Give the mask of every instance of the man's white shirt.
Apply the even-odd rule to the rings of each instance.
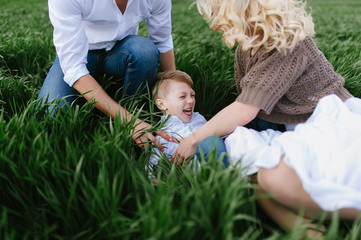
[[[171,0],[128,0],[127,7],[123,15],[113,0],[49,0],[49,17],[54,28],[53,39],[64,75],[64,80],[70,87],[81,77],[89,73],[86,67],[88,50],[101,49],[109,50],[114,46],[116,42],[124,38],[129,35],[134,35],[138,34],[138,26],[140,22],[146,19],[149,35],[149,39],[153,41],[162,54],[174,48],[171,33]]]

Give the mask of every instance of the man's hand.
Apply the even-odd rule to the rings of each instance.
[[[152,133],[151,133],[147,131],[153,127],[149,124],[138,119],[137,118],[137,123],[134,130],[133,135],[133,139],[139,147],[145,147],[149,141],[153,143],[157,148],[163,152],[165,148],[161,145],[157,139]],[[156,134],[162,137],[170,142],[174,141],[168,134],[163,131],[157,131]]]

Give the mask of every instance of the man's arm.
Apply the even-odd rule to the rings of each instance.
[[[161,53],[160,56],[161,59],[160,64],[160,70],[163,71],[170,70],[174,70],[176,69],[175,64],[174,52],[173,49],[168,51],[164,53]]]
[[[161,53],[160,56],[161,59],[160,64],[160,71],[175,70],[174,50],[173,45],[173,41],[171,33],[172,32],[171,15],[171,7],[172,5],[170,0],[158,0],[151,3],[151,16],[148,18],[146,23],[148,28],[149,34],[149,39],[153,41]]]
[[[113,119],[117,117],[121,117],[125,121],[131,121],[132,115],[109,96],[93,77],[89,73],[75,82],[73,86],[78,92],[84,96],[87,101],[91,101],[95,103],[95,107]],[[162,151],[164,151],[164,146],[160,145],[157,139],[151,133],[147,133],[141,136],[146,130],[151,128],[151,125],[137,118],[135,125],[136,124],[133,134],[133,138],[136,143],[144,146],[148,139],[156,146]],[[166,133],[162,131],[158,131],[159,132],[155,133],[172,142],[172,140]]]

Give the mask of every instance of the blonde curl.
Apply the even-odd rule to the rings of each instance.
[[[222,38],[226,45],[231,48],[238,42],[241,46],[243,51],[263,45],[268,52],[274,49],[283,52],[293,49],[299,41],[303,40],[308,36],[314,36],[314,25],[311,15],[306,12],[305,5],[302,1],[298,0],[196,0],[198,10],[209,23],[213,30],[222,32]]]

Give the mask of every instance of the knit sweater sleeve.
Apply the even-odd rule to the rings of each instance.
[[[308,62],[308,59],[302,46],[302,44],[298,44],[292,51],[289,51],[285,54],[278,51],[256,53],[256,55],[249,59],[250,63],[242,63],[245,64],[249,64],[249,69],[245,71],[246,73],[242,77],[242,71],[238,69],[239,76],[235,73],[237,88],[241,91],[236,101],[256,106],[269,115],[277,103],[302,73],[307,66]],[[238,61],[236,56],[236,65],[242,61],[242,56]],[[259,51],[263,51],[263,49],[259,49]],[[251,61],[255,61],[253,65]]]

